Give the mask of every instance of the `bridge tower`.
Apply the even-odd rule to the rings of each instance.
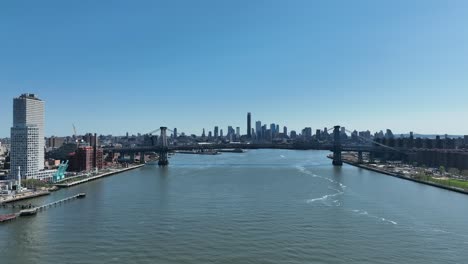
[[[341,153],[342,149],[341,142],[340,130],[340,126],[334,126],[334,130],[333,133],[334,137],[333,154],[333,160],[332,164],[335,166],[342,166],[343,162],[342,161]]]
[[[167,127],[160,127],[160,131],[159,146],[160,149],[159,154],[159,158],[158,165],[161,166],[166,166],[169,164],[168,159],[168,151],[167,132]]]

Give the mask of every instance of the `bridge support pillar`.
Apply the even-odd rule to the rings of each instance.
[[[359,151],[358,154],[358,164],[362,164],[363,162],[363,155],[362,151]]]
[[[333,156],[333,160],[332,164],[335,166],[341,166],[343,165],[341,152],[342,150],[340,132],[340,126],[335,126],[334,129],[334,133],[333,131],[334,137]]]
[[[167,136],[166,131],[167,133],[167,127],[160,127],[160,132],[161,134],[159,138],[159,145],[160,147],[158,165],[161,166],[166,166],[169,164],[168,159],[168,147]]]
[[[135,153],[132,152],[130,155],[130,162],[133,163],[134,163],[135,159]]]
[[[375,161],[375,156],[374,152],[369,152],[369,163],[374,163]]]
[[[140,152],[140,164],[145,164],[145,153],[144,152]]]

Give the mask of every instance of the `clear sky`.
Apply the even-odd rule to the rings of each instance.
[[[251,111],[253,126],[256,120],[283,125],[299,130],[308,125],[315,129],[340,124],[352,129],[373,131],[390,128],[396,133],[402,132],[468,134],[468,1],[396,0],[383,1],[241,0],[96,1],[30,0],[0,1],[0,136],[8,136],[12,121],[12,98],[24,92],[37,93],[46,103],[46,135],[71,135],[74,123],[79,133],[94,132],[105,134],[144,133],[163,125],[199,135],[203,127],[210,131],[217,124],[226,131],[227,125],[240,126],[244,134],[246,129],[246,112]]]

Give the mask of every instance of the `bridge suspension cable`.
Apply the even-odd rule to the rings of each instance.
[[[406,153],[396,148],[391,147],[387,145],[380,143],[374,140],[368,139],[364,137],[357,135],[358,137],[359,138],[363,140],[368,142],[373,143],[382,147],[390,149],[394,151],[399,152],[405,154],[407,154]],[[353,132],[349,130],[345,129],[345,131],[352,134]]]

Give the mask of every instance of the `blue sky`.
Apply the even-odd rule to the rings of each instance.
[[[46,103],[46,135],[70,135],[74,123],[79,133],[94,132],[105,134],[144,133],[163,125],[199,135],[203,127],[210,131],[216,124],[225,130],[228,125],[239,126],[245,134],[247,111],[252,112],[253,121],[273,122],[299,130],[304,127],[321,128],[339,124],[351,129],[374,131],[389,128],[396,132],[468,134],[468,1],[397,1],[313,1],[309,0],[275,1],[240,0],[236,1],[202,0],[196,1],[26,1],[0,1],[0,136],[8,136],[12,121],[12,98],[24,92],[37,93]]]

